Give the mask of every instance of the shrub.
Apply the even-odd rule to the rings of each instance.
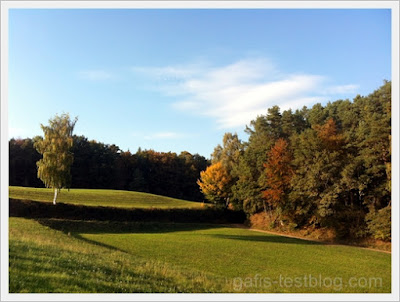
[[[334,231],[336,239],[357,239],[362,238],[366,236],[366,231],[365,214],[364,210],[356,207],[344,208],[346,207],[340,207],[334,215],[324,221],[324,226]]]
[[[243,211],[234,211],[226,209],[213,208],[195,209],[183,209],[179,208],[161,209],[153,208],[147,209],[133,208],[129,209],[97,206],[87,206],[59,203],[53,206],[48,203],[26,200],[13,199],[9,198],[9,216],[17,217],[38,218],[50,218],[80,220],[113,221],[158,221],[167,222],[198,223],[243,223],[246,217]]]

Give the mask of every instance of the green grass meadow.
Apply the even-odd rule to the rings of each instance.
[[[139,192],[117,190],[89,189],[63,189],[58,195],[57,202],[69,204],[72,204],[88,206],[97,206],[127,208],[158,208],[162,209],[169,208],[200,208],[205,205],[198,202],[194,202],[178,199],[157,195]],[[9,186],[9,198],[24,199],[36,201],[52,202],[54,194],[52,189],[42,188],[37,188],[19,187]]]
[[[163,263],[125,253],[115,249],[92,243],[72,235],[58,231],[43,225],[38,221],[21,218],[10,218],[9,225],[10,229],[9,280],[9,293],[120,293],[143,292],[197,292],[218,291],[214,287],[214,282],[210,282],[206,276],[199,272],[188,271]]]
[[[76,292],[80,293],[180,292],[202,293],[207,292],[268,292],[279,293],[324,292],[336,293],[391,292],[391,254],[347,246],[326,245],[314,242],[255,232],[244,229],[212,224],[115,222],[81,221],[46,219],[37,220],[11,217],[9,221],[10,247],[10,292]]]

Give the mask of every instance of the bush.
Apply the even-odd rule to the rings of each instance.
[[[368,230],[374,239],[379,239],[385,241],[391,241],[391,206],[389,205],[377,211],[372,209],[366,216],[366,221]]]
[[[35,219],[42,218],[50,218],[80,220],[113,221],[147,221],[170,222],[195,223],[243,223],[246,217],[243,211],[234,211],[226,209],[211,208],[199,209],[155,209],[144,209],[136,208],[128,209],[122,208],[86,206],[60,203],[53,205],[49,203],[26,200],[13,199],[9,198],[9,216],[33,218]]]
[[[324,220],[324,226],[334,231],[336,239],[355,239],[357,240],[361,238],[366,237],[366,231],[365,214],[364,210],[356,207],[352,207],[348,208],[343,207],[338,209],[334,215]]]

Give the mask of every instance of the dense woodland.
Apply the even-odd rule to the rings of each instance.
[[[270,107],[266,115],[259,116],[246,128],[249,138],[247,142],[242,142],[236,134],[226,133],[223,139],[223,144],[216,147],[212,157],[212,165],[205,171],[201,173],[200,188],[209,200],[224,206],[230,204],[235,208],[244,210],[249,216],[264,212],[271,226],[326,228],[334,230],[337,237],[348,237],[357,238],[371,235],[377,239],[390,240],[391,204],[391,82],[385,81],[384,85],[368,96],[357,96],[352,100],[337,100],[326,105],[316,104],[310,109],[304,107],[297,111],[288,110],[281,112],[278,106]]]
[[[192,155],[188,152],[182,152],[178,155],[170,152],[166,153],[139,149],[136,153],[124,152],[115,145],[110,145],[94,141],[82,136],[73,136],[74,141],[72,151],[74,155],[74,159],[71,169],[71,188],[111,189],[128,190],[145,192],[196,201],[202,201],[204,197],[199,190],[196,182],[199,177],[200,171],[205,170],[209,164],[209,160],[197,154]],[[43,182],[37,178],[37,169],[36,162],[40,160],[42,156],[34,149],[34,143],[37,138],[28,139],[10,139],[9,144],[9,166],[9,182],[11,186],[44,187]]]
[[[72,179],[71,187],[134,190],[197,201],[206,199],[215,204],[242,210],[250,217],[264,212],[272,229],[276,225],[292,228],[328,228],[334,230],[337,237],[362,238],[370,235],[377,239],[390,240],[391,204],[391,82],[385,81],[384,85],[367,96],[357,96],[352,100],[337,100],[326,105],[316,104],[310,108],[304,107],[297,111],[287,110],[282,112],[278,106],[269,108],[266,115],[259,116],[246,127],[249,141],[241,141],[237,134],[226,133],[223,138],[223,144],[216,147],[212,155],[211,162],[202,156],[185,152],[180,154],[138,150],[135,154],[121,151],[117,146],[91,141],[83,136],[74,136],[74,161],[71,169]],[[42,187],[43,183],[37,177],[36,162],[42,157],[33,147],[35,139],[10,139],[10,185]]]

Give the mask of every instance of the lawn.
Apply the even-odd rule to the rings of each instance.
[[[206,292],[221,291],[215,287],[219,285],[200,272],[184,270],[171,265],[131,255],[114,249],[93,244],[86,241],[48,227],[43,225],[43,222],[21,218],[10,218],[9,223],[9,287],[10,293],[101,293],[160,292]]]
[[[72,221],[50,219],[32,220],[10,217],[10,292],[17,292],[335,292],[391,292],[391,254],[354,247],[327,245],[314,242],[255,232],[237,228],[207,224],[193,224]]]
[[[205,205],[198,202],[194,202],[157,195],[139,192],[116,190],[90,189],[72,189],[68,190],[64,189],[58,195],[57,201],[63,203],[90,206],[107,206],[125,208],[159,208],[163,209],[168,208],[200,208]],[[52,189],[41,188],[19,187],[9,186],[9,198],[22,199],[47,202],[52,202],[54,193],[53,193]]]

